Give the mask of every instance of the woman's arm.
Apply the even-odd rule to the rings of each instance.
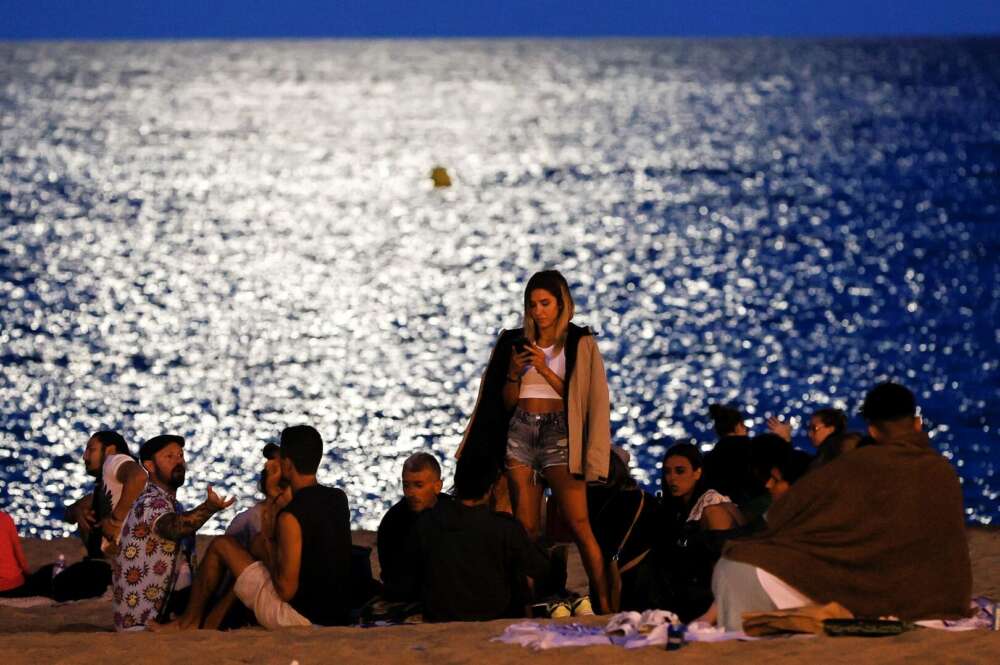
[[[504,387],[502,392],[503,402],[505,410],[509,411],[513,410],[517,403],[519,397],[521,380],[525,367],[531,363],[532,354],[527,351],[519,354],[515,353],[511,355],[506,374]]]
[[[705,507],[702,514],[701,521],[702,528],[711,531],[722,531],[732,529],[743,524],[744,521],[738,507],[731,503],[722,503]]]

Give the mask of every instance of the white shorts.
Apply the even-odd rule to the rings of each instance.
[[[262,562],[258,561],[246,567],[236,580],[234,587],[235,594],[245,606],[253,611],[259,624],[268,629],[298,626],[308,626],[312,623],[303,616],[277,594],[269,572]]]

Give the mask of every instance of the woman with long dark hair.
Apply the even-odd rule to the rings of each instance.
[[[586,481],[607,481],[610,456],[609,396],[603,362],[591,329],[571,324],[575,309],[566,279],[557,271],[549,270],[534,274],[525,286],[523,328],[500,333],[481,383],[479,397],[458,454],[468,446],[485,447],[505,468],[514,514],[532,537],[540,535],[541,476],[552,489],[556,502],[574,537],[601,612],[609,608],[607,582],[602,553],[590,526],[586,496]]]

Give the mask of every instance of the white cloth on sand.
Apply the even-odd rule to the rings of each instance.
[[[543,624],[536,622],[520,622],[508,626],[502,635],[492,639],[495,641],[519,645],[537,650],[545,650],[559,647],[574,646],[605,645],[612,644],[602,627],[596,626],[585,626],[577,623],[565,624]]]

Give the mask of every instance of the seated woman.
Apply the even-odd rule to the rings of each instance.
[[[36,595],[35,591],[29,583],[30,577],[28,566],[15,525],[12,519],[7,513],[0,511],[0,597],[18,597]]]
[[[634,579],[622,592],[622,609],[642,610],[652,608],[672,610],[685,622],[705,613],[712,604],[711,584],[712,570],[720,554],[725,534],[744,524],[744,519],[738,507],[726,496],[705,487],[703,480],[703,457],[697,446],[690,443],[678,443],[668,449],[663,464],[662,532],[660,540],[639,566]]]
[[[793,449],[788,451],[783,457],[772,464],[766,486],[773,502],[785,495],[794,483],[808,471],[814,460],[813,456],[801,450]]]

